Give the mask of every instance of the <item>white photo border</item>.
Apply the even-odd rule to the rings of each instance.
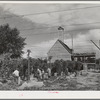
[[[0,91],[0,99],[100,99],[100,91],[40,91],[36,90],[38,91]],[[22,3],[24,4],[29,3],[27,4],[31,3],[38,4],[36,3],[41,4],[46,3],[44,4],[52,3],[50,4],[55,3],[59,3],[57,4],[61,3],[65,3],[68,4],[73,3],[92,4],[100,4],[100,1],[0,1],[0,3],[7,3],[5,4],[10,3],[15,3],[13,4],[18,3]]]

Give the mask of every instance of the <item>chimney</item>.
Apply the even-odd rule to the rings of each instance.
[[[99,48],[100,46],[100,39],[99,41]]]
[[[62,41],[63,43],[64,41],[64,28],[60,26],[58,28],[58,39]]]

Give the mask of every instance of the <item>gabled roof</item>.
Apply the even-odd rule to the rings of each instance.
[[[62,45],[68,52],[72,54],[72,49],[71,49],[64,43],[60,40],[58,38],[57,42],[58,40]]]
[[[72,54],[72,49],[71,49],[64,43],[60,40],[59,39],[55,42],[55,44],[58,40],[60,44],[71,54]],[[52,45],[51,49],[53,47]],[[50,48],[49,52],[51,50]]]

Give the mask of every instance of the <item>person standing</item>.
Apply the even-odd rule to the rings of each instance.
[[[15,81],[19,86],[20,82],[19,71],[17,68],[13,73]]]
[[[42,71],[42,79],[44,79],[44,75],[45,73],[43,69],[42,69],[41,73]]]
[[[38,74],[38,78],[41,79],[42,79],[42,73],[40,69],[38,68],[37,70]]]
[[[51,69],[49,68],[47,70],[48,76],[50,79],[51,73]]]
[[[65,75],[68,76],[68,68],[66,68],[65,71]]]
[[[44,80],[48,80],[48,73],[46,73],[48,72],[44,73]]]

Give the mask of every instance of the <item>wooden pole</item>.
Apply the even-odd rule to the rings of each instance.
[[[32,51],[28,50],[27,49],[28,55],[28,82],[30,79],[30,58],[29,60],[30,52]]]
[[[95,69],[96,67],[96,54],[95,56]]]
[[[72,41],[72,56],[74,60],[74,53],[73,42],[73,34],[71,35]]]
[[[30,65],[29,56],[28,59],[28,82],[30,79]]]
[[[72,36],[72,55],[74,53],[73,42],[73,33]]]

